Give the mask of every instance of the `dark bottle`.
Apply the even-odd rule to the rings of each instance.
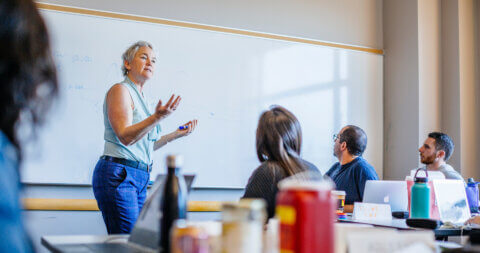
[[[187,211],[187,190],[185,181],[183,176],[180,172],[181,162],[181,156],[169,155],[167,158],[167,165],[168,173],[165,182],[163,194],[161,195],[160,208],[162,215],[160,219],[160,244],[161,252],[170,252],[170,239],[171,229],[175,220],[178,219],[186,219]]]

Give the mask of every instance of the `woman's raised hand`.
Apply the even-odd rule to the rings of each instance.
[[[181,97],[179,96],[178,95],[175,99],[175,95],[173,94],[165,105],[163,105],[161,100],[159,100],[154,113],[158,120],[163,119],[170,115],[171,113],[175,111],[179,104],[181,100]]]

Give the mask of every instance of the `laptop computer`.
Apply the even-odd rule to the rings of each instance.
[[[144,252],[159,252],[159,217],[161,217],[160,208],[160,197],[163,192],[166,175],[160,173],[157,177],[153,185],[136,222],[132,230],[130,235],[109,235],[99,241],[86,243],[55,243],[55,245],[45,245],[53,252],[110,252],[121,253]],[[190,191],[195,175],[184,175],[188,191]]]
[[[471,216],[469,205],[467,200],[464,182],[461,180],[433,180],[433,184],[435,189],[435,195],[438,207],[440,218],[443,223],[448,222],[454,225],[461,226],[468,220]]]
[[[368,203],[385,204],[389,204],[392,212],[408,212],[408,198],[407,185],[405,181],[390,181],[384,180],[380,181],[374,180],[367,180],[365,186],[364,193],[363,202]]]

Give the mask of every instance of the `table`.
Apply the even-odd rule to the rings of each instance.
[[[365,224],[371,225],[379,227],[393,228],[401,230],[417,230],[421,228],[417,228],[409,227],[406,223],[406,219],[395,219],[395,218],[390,221],[358,221],[350,219],[344,220],[339,220],[338,222]],[[448,241],[448,236],[456,236],[469,235],[471,230],[470,228],[463,229],[455,228],[439,228],[434,230],[435,239],[441,241]]]
[[[104,243],[113,243],[111,244],[120,243],[127,243],[129,236],[128,234],[120,234],[118,235],[69,235],[47,236],[42,236],[41,241],[42,245],[46,247],[49,251],[57,253],[68,252],[92,252],[88,250],[83,250],[78,248],[78,244]],[[76,244],[75,248],[70,247]]]

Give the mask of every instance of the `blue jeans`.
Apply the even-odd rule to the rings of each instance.
[[[109,234],[128,234],[133,227],[142,208],[146,198],[147,185],[149,181],[149,173],[144,171],[117,163],[100,159],[97,163],[93,175],[93,191],[98,205],[101,212]]]

